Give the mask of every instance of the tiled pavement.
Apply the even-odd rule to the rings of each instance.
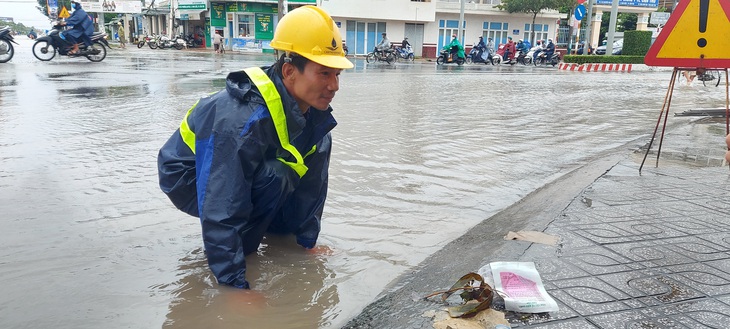
[[[514,328],[730,328],[730,176],[727,167],[689,168],[651,168],[647,174],[638,177],[635,164],[623,162],[596,181],[576,199],[550,224],[545,232],[562,237],[562,247],[556,248],[533,244],[520,259],[535,262],[548,292],[558,301],[561,310],[547,319],[513,323]]]
[[[509,220],[525,210],[519,209],[481,230],[476,226],[473,241],[463,237],[446,247],[441,256],[437,254],[399,281],[395,287],[348,324],[345,328],[432,328],[432,320],[421,315],[427,310],[442,309],[440,304],[417,299],[432,291],[442,290],[471,268],[496,260],[534,262],[548,292],[558,302],[560,312],[528,316],[506,313],[513,328],[584,328],[589,329],[642,328],[730,328],[730,172],[727,167],[703,167],[669,165],[665,162],[657,168],[648,164],[639,176],[636,160],[624,158],[575,196],[559,214],[545,221],[544,232],[561,237],[559,247],[521,242],[525,247],[517,251],[504,251],[516,249],[516,240],[495,247],[477,239],[487,240],[503,234],[498,227],[511,225]],[[493,250],[485,256],[470,257],[475,252]],[[453,263],[456,254],[462,262]]]

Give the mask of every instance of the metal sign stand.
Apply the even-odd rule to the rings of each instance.
[[[664,117],[661,135],[657,152],[655,167],[658,167],[659,159],[668,115],[674,88],[679,72],[686,71],[696,71],[701,70],[704,74],[705,68],[684,68],[674,67],[671,80],[665,97],[664,103],[661,110],[651,139],[639,169],[640,175],[644,164],[650,151],[656,135],[659,125]],[[724,68],[720,69],[711,69],[725,72],[726,90],[725,115],[726,131],[726,135],[730,134],[730,82],[728,79],[730,77],[728,68]]]

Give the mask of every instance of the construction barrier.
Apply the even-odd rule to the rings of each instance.
[[[562,70],[585,72],[623,72],[630,73],[632,69],[632,64],[617,64],[595,63],[580,64],[572,63],[559,63],[559,69]]]

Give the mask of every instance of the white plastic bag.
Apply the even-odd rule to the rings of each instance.
[[[494,289],[505,299],[505,310],[526,313],[532,313],[555,312],[559,310],[557,303],[545,290],[539,274],[536,269],[533,262],[493,262],[488,265],[491,269],[492,276],[494,280]],[[487,269],[479,269],[480,274]]]

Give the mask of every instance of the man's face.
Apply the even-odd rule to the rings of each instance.
[[[285,64],[283,71],[285,83],[289,91],[296,100],[302,111],[307,111],[310,106],[318,110],[326,110],[329,106],[339,88],[339,76],[342,70],[324,66],[311,61],[308,61],[302,73],[290,64]]]

